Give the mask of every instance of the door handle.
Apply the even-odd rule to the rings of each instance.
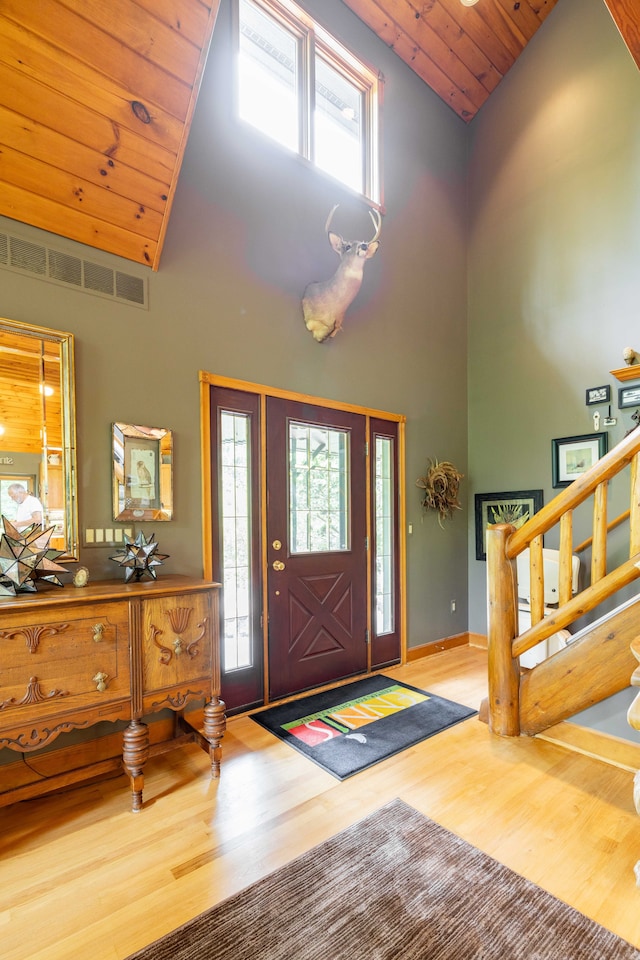
[[[277,561],[274,561],[272,566],[275,571],[281,571],[285,569],[285,563],[279,560],[275,560]]]

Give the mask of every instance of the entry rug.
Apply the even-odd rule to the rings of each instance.
[[[251,715],[253,720],[308,757],[336,778],[343,780],[476,714],[475,710],[382,675],[376,675],[359,681],[283,704]]]
[[[640,960],[640,953],[630,944],[397,799],[133,955],[128,960]],[[156,928],[164,928],[163,917],[157,917]]]

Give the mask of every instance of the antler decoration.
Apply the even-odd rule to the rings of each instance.
[[[435,509],[439,512],[438,521],[441,527],[443,519],[452,518],[454,509],[463,509],[458,499],[459,483],[464,476],[456,470],[453,464],[447,461],[439,462],[437,459],[433,461],[429,460],[430,465],[425,476],[416,480],[416,485],[424,490],[422,505],[424,510]]]

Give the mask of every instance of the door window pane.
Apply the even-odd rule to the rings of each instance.
[[[375,548],[375,631],[377,636],[394,631],[394,582],[393,503],[393,441],[389,438],[377,436],[375,440],[375,523],[376,527]]]
[[[289,546],[292,554],[349,550],[349,435],[346,431],[289,421]]]
[[[234,412],[220,411],[220,474],[221,496],[223,635],[222,664],[225,672],[252,666],[252,657],[250,629],[251,594],[250,505],[250,475],[249,416]]]

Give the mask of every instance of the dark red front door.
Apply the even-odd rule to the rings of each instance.
[[[269,698],[275,699],[367,670],[366,435],[366,418],[362,415],[268,396],[266,433],[267,495],[267,575],[269,630]]]

